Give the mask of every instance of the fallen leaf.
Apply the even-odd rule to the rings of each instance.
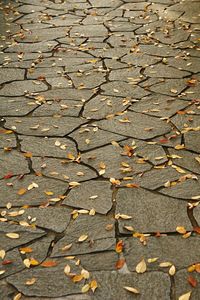
[[[7,233],[6,236],[12,239],[18,239],[20,237],[19,234],[15,233]]]
[[[72,280],[74,283],[79,282],[83,279],[84,279],[83,275],[81,274],[73,276]]]
[[[172,265],[169,270],[169,275],[174,276],[176,272],[176,269],[174,265]]]
[[[146,272],[147,268],[146,263],[144,259],[143,259],[137,264],[136,268],[136,272],[138,273],[142,273]]]
[[[177,232],[181,234],[185,234],[186,233],[186,229],[185,228],[181,226],[177,226],[176,229]]]
[[[69,265],[66,265],[64,269],[64,273],[67,275],[69,275],[71,268]]]
[[[0,258],[3,259],[4,259],[4,258],[6,254],[5,250],[0,250]]]
[[[126,286],[123,288],[130,292],[135,294],[139,294],[140,293],[138,289],[132,287]]]
[[[117,253],[121,253],[123,249],[124,244],[122,240],[121,240],[117,242],[115,250]]]
[[[36,281],[36,278],[32,278],[28,280],[27,280],[25,284],[31,286],[29,285],[33,285]]]
[[[13,300],[20,300],[22,296],[21,292],[20,294],[19,292],[18,294],[14,296]]]
[[[192,287],[196,287],[198,283],[196,279],[190,275],[188,278],[188,282]]]
[[[163,262],[158,265],[161,267],[165,267],[163,268],[167,267],[171,267],[172,265],[172,263],[170,262]]]
[[[88,236],[89,235],[81,235],[78,240],[79,242],[83,242],[83,241],[87,240]]]
[[[41,263],[41,266],[46,267],[52,267],[57,266],[57,262],[52,260],[47,260],[49,261],[43,261],[45,262]]]
[[[191,295],[191,291],[189,292],[188,292],[185,294],[182,295],[177,299],[182,300],[189,300]]]
[[[92,280],[90,283],[90,287],[93,292],[94,293],[98,286],[97,281],[96,280]]]
[[[90,287],[90,285],[89,284],[85,284],[82,288],[82,290],[81,288],[82,293],[87,293],[89,291]]]
[[[23,247],[19,249],[21,251],[19,252],[27,253],[31,253],[33,251],[32,248],[28,247]]]
[[[20,188],[22,189],[18,190],[17,194],[20,195],[24,195],[27,191],[28,190],[24,188]]]
[[[158,259],[158,257],[154,258],[150,258],[146,261],[149,263],[153,263],[157,261]]]
[[[116,263],[115,265],[116,269],[120,269],[124,266],[125,262],[125,259],[121,258],[123,259],[119,259]]]

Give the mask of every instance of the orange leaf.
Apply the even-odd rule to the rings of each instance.
[[[177,114],[182,115],[186,114],[186,112],[184,111],[177,111]]]
[[[194,226],[196,227],[193,227],[194,232],[198,233],[199,235],[200,233],[200,227],[198,226]]]
[[[46,261],[45,260],[42,264],[41,262],[41,266],[46,267],[52,267],[57,266],[57,262],[55,261],[50,260]]]
[[[83,274],[79,274],[81,275],[77,275],[73,276],[72,280],[74,283],[79,282],[84,278]]]
[[[200,273],[200,263],[196,263],[198,264],[195,264],[195,271],[198,273]]]
[[[119,259],[116,263],[115,267],[117,268],[115,269],[120,269],[124,266],[125,260],[126,259]]]
[[[36,259],[32,258],[30,260],[30,265],[34,266],[39,265],[39,263]]]
[[[32,153],[31,152],[28,152],[24,153],[24,156],[27,158],[31,158],[32,157]]]
[[[32,248],[28,247],[23,247],[25,248],[20,248],[20,252],[29,253],[31,253],[33,251]]]
[[[138,184],[130,183],[125,185],[127,186],[125,187],[132,188],[139,188],[139,185]]]
[[[18,190],[17,194],[20,195],[24,195],[27,191],[28,190],[24,188],[20,188],[22,189]]]
[[[192,287],[196,287],[198,283],[196,279],[190,275],[188,278],[188,282]]]
[[[116,249],[115,249],[117,253],[121,253],[123,249],[123,246],[124,244],[122,240],[120,240],[116,245]]]

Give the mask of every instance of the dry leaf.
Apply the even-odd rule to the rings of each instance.
[[[169,275],[173,276],[174,274],[175,276],[176,270],[176,269],[174,265],[172,265],[169,270]]]
[[[19,249],[21,251],[19,252],[27,253],[31,253],[33,251],[32,248],[28,247],[23,247]]]
[[[81,235],[78,240],[79,242],[83,242],[83,241],[87,240],[88,236],[89,235]]]
[[[24,195],[27,191],[28,190],[24,188],[20,188],[22,189],[18,190],[17,194],[20,195]]]
[[[144,273],[147,269],[146,263],[144,259],[142,259],[141,262],[138,263],[136,267],[136,272],[139,273]]]
[[[4,259],[4,258],[6,254],[5,250],[0,250],[0,258],[3,259]]]
[[[158,259],[158,257],[154,258],[150,258],[146,261],[149,263],[153,263],[157,261]]]
[[[90,287],[90,285],[89,284],[85,284],[82,288],[82,290],[81,288],[82,293],[87,293],[89,291]]]
[[[7,233],[6,236],[12,239],[18,239],[20,237],[19,234],[15,233]]]
[[[123,249],[123,246],[124,244],[122,240],[121,240],[117,242],[116,247],[115,249],[117,253],[121,253]]]
[[[13,300],[20,300],[22,296],[21,292],[20,294],[19,292],[18,294],[14,296]]]
[[[27,280],[25,284],[28,285],[32,285],[36,282],[36,278],[32,278],[29,280]]]
[[[125,262],[125,259],[121,258],[123,259],[119,259],[116,263],[115,265],[116,269],[120,269],[124,266]]]
[[[52,260],[47,260],[49,261],[43,261],[45,262],[41,263],[41,266],[46,267],[52,267],[57,266],[57,262]]]
[[[23,260],[24,265],[28,268],[30,268],[31,264],[30,260],[27,258]]]
[[[81,274],[79,275],[77,275],[73,276],[72,280],[74,283],[79,282],[83,279],[84,279],[83,275]]]
[[[0,275],[4,274],[5,272],[5,270],[0,270]]]
[[[188,292],[185,294],[181,295],[178,299],[179,300],[189,300],[192,292],[190,292],[192,291]]]
[[[139,294],[140,293],[138,289],[131,287],[126,286],[126,287],[123,288],[130,292],[135,294]]]
[[[186,233],[186,229],[185,228],[181,226],[177,226],[176,229],[177,232],[181,234],[185,234]]]
[[[69,265],[66,265],[64,269],[64,273],[67,275],[69,275],[71,268]]]
[[[85,279],[88,279],[90,276],[90,274],[87,270],[83,269],[82,269],[81,273]]]
[[[196,287],[198,283],[196,279],[190,275],[188,278],[188,282],[192,287]]]
[[[165,267],[163,268],[167,267],[171,267],[172,265],[172,263],[170,262],[163,262],[158,265],[161,267]]]
[[[92,280],[90,283],[90,287],[93,292],[94,293],[98,286],[97,281],[96,280]]]

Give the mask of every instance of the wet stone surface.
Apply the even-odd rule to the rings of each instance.
[[[126,300],[130,299],[149,300],[199,300],[200,190],[200,108],[199,93],[200,89],[199,46],[199,1],[178,0],[32,0],[0,1],[0,234],[0,300]]]

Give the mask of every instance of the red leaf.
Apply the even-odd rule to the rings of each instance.
[[[193,227],[194,232],[198,233],[199,235],[200,233],[200,227],[198,226],[194,226],[196,227]]]
[[[168,139],[160,139],[159,142],[162,143],[167,143],[168,141]]]
[[[198,283],[196,279],[190,275],[188,278],[188,282],[192,287],[196,287]]]
[[[120,269],[124,266],[125,260],[126,259],[119,259],[116,263],[115,267],[117,268],[115,269]]]
[[[4,178],[4,179],[8,179],[14,176],[13,175],[12,173],[9,173],[5,175]]]
[[[4,260],[2,263],[2,265],[6,265],[11,264],[14,262],[10,260]]]

